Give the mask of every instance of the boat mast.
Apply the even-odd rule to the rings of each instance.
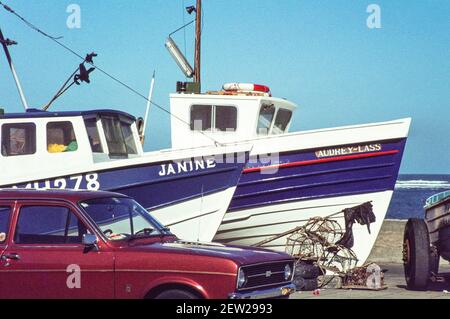
[[[5,39],[1,30],[0,28],[0,42],[2,45],[10,68],[16,85],[18,91],[21,99],[21,101],[26,111],[28,108],[28,104],[25,97],[23,90],[16,72],[13,64],[11,56],[9,52],[8,45],[18,44],[17,43],[8,39]]]
[[[202,2],[201,0],[197,0],[196,7],[196,27],[195,34],[196,32],[195,41],[195,46],[194,69],[194,82],[198,83],[200,93],[201,91],[201,32],[202,32],[201,28],[202,20],[201,22],[202,14]]]

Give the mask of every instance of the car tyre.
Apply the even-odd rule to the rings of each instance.
[[[296,286],[296,290],[299,291],[312,291],[317,289],[318,287],[318,283],[317,278],[313,279],[307,279],[300,277],[295,277],[293,281],[294,285]]]
[[[294,276],[297,277],[301,277],[305,279],[315,279],[319,276],[323,274],[322,271],[319,266],[301,261],[295,265],[295,269]]]
[[[172,289],[170,290],[164,291],[159,294],[154,298],[157,299],[182,299],[187,300],[194,299],[198,299],[200,298],[196,295],[188,291],[179,289]]]
[[[403,256],[405,277],[408,289],[413,290],[426,290],[430,279],[430,242],[427,225],[422,219],[417,219],[409,219],[406,225],[404,233]]]

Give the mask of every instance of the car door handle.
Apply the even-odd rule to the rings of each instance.
[[[12,253],[10,254],[5,254],[1,256],[2,260],[20,260],[20,256],[16,253]]]

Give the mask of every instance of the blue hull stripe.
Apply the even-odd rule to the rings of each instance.
[[[379,143],[380,148],[379,152],[369,152],[348,156],[321,158],[317,155],[320,150],[314,149],[279,154],[279,165],[284,168],[279,169],[273,174],[265,174],[256,170],[264,163],[253,163],[245,171],[240,180],[229,209],[229,213],[240,210],[295,201],[300,201],[331,197],[353,195],[385,191],[394,189],[405,145],[406,139],[372,142],[371,144]],[[358,147],[353,145],[343,146],[337,148],[347,148]]]

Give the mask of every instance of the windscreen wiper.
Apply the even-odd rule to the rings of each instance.
[[[149,238],[161,235],[159,234],[150,234],[156,229],[150,228],[144,228],[131,235],[130,236],[128,240],[130,241],[132,240],[145,238]]]

